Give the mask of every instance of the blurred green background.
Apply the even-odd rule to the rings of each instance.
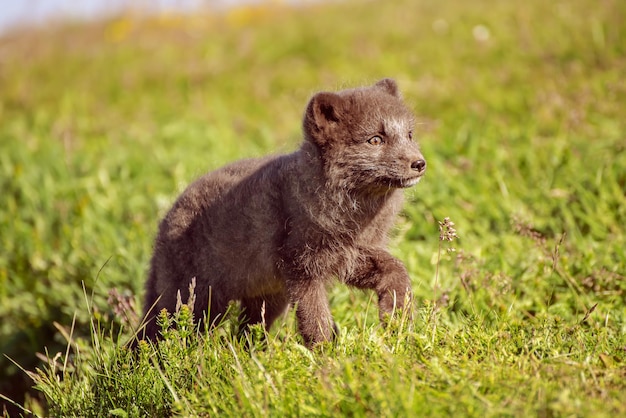
[[[117,319],[107,299],[112,288],[132,297],[139,310],[143,283],[158,222],[182,188],[202,173],[238,158],[295,150],[301,140],[300,125],[304,105],[314,92],[368,84],[384,77],[394,77],[420,121],[418,133],[429,167],[426,179],[411,191],[393,243],[393,252],[408,264],[418,299],[433,299],[434,261],[438,244],[437,221],[447,216],[455,222],[461,238],[451,262],[441,267],[438,292],[455,303],[467,288],[484,297],[475,299],[479,310],[518,310],[522,316],[544,311],[573,319],[598,302],[598,321],[613,320],[625,332],[626,295],[626,168],[626,2],[605,0],[529,1],[394,0],[299,4],[264,3],[183,15],[171,13],[142,18],[130,14],[92,23],[63,23],[47,29],[13,31],[0,39],[0,392],[20,402],[30,381],[9,358],[28,370],[39,365],[35,352],[65,352],[65,337],[76,314],[75,337],[89,337],[87,301],[93,292],[95,314],[102,324],[115,328]],[[333,293],[341,306],[345,289]]]

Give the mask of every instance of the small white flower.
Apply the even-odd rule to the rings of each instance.
[[[490,32],[488,28],[486,26],[482,25],[477,25],[473,27],[472,33],[476,41],[481,42],[485,42],[489,40],[490,36]]]

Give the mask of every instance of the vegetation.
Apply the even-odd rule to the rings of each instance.
[[[506,2],[443,0],[397,0],[292,6],[272,4],[239,7],[223,13],[141,19],[124,16],[107,21],[12,34],[0,39],[0,247],[0,392],[12,414],[17,403],[38,415],[87,416],[237,415],[354,416],[455,415],[476,416],[626,416],[626,126],[626,31],[624,2],[591,0]],[[406,263],[414,283],[413,321],[401,317],[384,330],[378,324],[374,297],[337,285],[331,293],[332,310],[342,332],[338,341],[310,352],[301,345],[291,313],[264,338],[260,328],[244,342],[232,335],[235,313],[213,331],[194,330],[187,307],[160,321],[175,325],[160,346],[142,345],[136,355],[124,348],[137,321],[145,272],[157,223],[182,188],[200,174],[235,159],[295,149],[300,141],[300,118],[312,92],[370,83],[386,76],[395,77],[421,121],[421,146],[429,165],[425,179],[409,193],[403,216],[393,237],[393,252]],[[454,222],[459,238],[452,235],[447,217]]]

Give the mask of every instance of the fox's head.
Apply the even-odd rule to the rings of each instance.
[[[325,174],[330,178],[353,190],[391,189],[409,187],[415,185],[425,172],[426,163],[413,136],[415,119],[412,113],[403,102],[395,81],[391,79],[384,79],[371,86],[334,92],[321,92],[312,97],[304,114],[303,128],[305,140],[315,145],[318,150]]]

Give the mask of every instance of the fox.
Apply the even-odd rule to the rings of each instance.
[[[331,314],[327,292],[330,285],[338,281],[350,286],[376,292],[381,322],[404,307],[412,294],[410,277],[403,263],[387,251],[388,235],[403,204],[403,190],[417,184],[425,174],[426,162],[414,137],[415,117],[404,102],[396,82],[388,77],[369,86],[313,94],[306,107],[302,121],[303,142],[293,153],[237,161],[204,175],[189,185],[160,222],[145,288],[143,339],[155,340],[160,337],[155,317],[163,309],[173,313],[178,299],[187,300],[193,279],[193,313],[198,322],[218,323],[232,301],[240,302],[242,330],[260,322],[268,329],[289,306],[295,309],[298,331],[307,347],[336,339],[338,329]]]

